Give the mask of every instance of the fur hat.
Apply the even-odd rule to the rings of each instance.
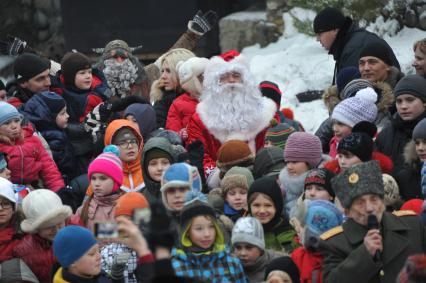
[[[234,246],[239,243],[247,243],[253,245],[257,247],[264,252],[265,248],[265,244],[263,227],[259,221],[259,220],[253,217],[243,217],[238,219],[233,228],[232,231],[231,243]]]
[[[78,226],[71,225],[63,228],[57,233],[54,239],[53,244],[53,252],[58,261],[63,268],[67,268],[72,264],[78,260],[88,252],[97,242],[93,235],[91,231],[85,228]]]
[[[209,61],[207,58],[199,57],[193,57],[186,60],[186,61],[179,61],[176,67],[179,79],[182,89],[190,93],[194,93],[200,94],[202,90],[202,82],[197,78],[203,74],[206,67]]]
[[[26,217],[26,219],[21,222],[21,228],[24,232],[33,234],[37,232],[38,229],[45,228],[55,225],[64,221],[72,214],[72,209],[68,206],[63,205],[61,200],[57,194],[47,189],[38,189],[29,193],[23,200],[22,206],[23,212]]]
[[[402,78],[396,85],[393,92],[396,99],[399,95],[405,94],[409,94],[414,96],[420,99],[425,103],[426,101],[426,79],[423,77],[419,75],[407,75]]]
[[[62,59],[61,64],[61,69],[64,79],[65,84],[70,86],[74,86],[75,78],[76,73],[81,70],[90,69],[91,69],[91,63],[88,57],[81,53],[77,52],[67,52]]]
[[[378,161],[373,160],[371,161],[365,162],[351,167],[346,170],[332,179],[332,187],[335,192],[337,197],[345,209],[349,209],[356,198],[366,194],[374,194],[384,198],[384,188],[382,176]]]
[[[318,13],[314,19],[313,25],[313,29],[316,34],[329,31],[335,29],[341,28],[344,24],[346,20],[345,16],[343,14],[339,9],[332,7],[326,7],[326,8],[322,10]]]
[[[216,166],[219,168],[228,169],[233,166],[240,165],[240,166],[244,164],[251,165],[254,160],[254,156],[249,147],[244,141],[236,140],[230,140],[226,142],[218,149]]]
[[[88,177],[90,181],[92,175],[96,173],[100,173],[105,175],[109,177],[114,180],[114,185],[113,192],[118,190],[122,184],[123,180],[123,174],[122,163],[119,157],[115,153],[111,152],[104,152],[94,159],[90,164],[88,168]],[[112,145],[108,146],[112,148]]]
[[[239,187],[248,190],[251,185],[254,181],[253,175],[252,175],[251,171],[246,168],[242,167],[235,166],[228,170],[221,181],[221,187],[223,190],[223,196],[225,197],[228,191],[233,188]]]
[[[388,174],[382,174],[383,181],[384,187],[384,202],[386,206],[392,206],[401,200],[398,184],[392,176]]]
[[[288,137],[286,145],[284,149],[284,158],[286,162],[293,161],[300,161],[308,163],[312,168],[317,167],[321,161],[322,155],[322,147],[321,142],[318,137],[312,134],[304,132],[294,132]]]
[[[117,201],[114,211],[114,216],[116,217],[122,215],[130,216],[131,217],[133,215],[134,209],[138,209],[149,208],[149,204],[147,200],[144,195],[139,192],[128,192],[120,197]]]
[[[391,55],[387,46],[384,44],[378,41],[373,41],[375,42],[371,42],[367,43],[361,51],[359,57],[359,59],[363,57],[370,56],[378,58],[383,61],[383,62],[389,66],[393,66],[393,61],[392,63]]]
[[[22,119],[22,116],[14,106],[6,102],[0,101],[0,126],[9,121],[12,119],[17,118]]]
[[[16,79],[20,81],[27,81],[45,71],[50,69],[51,65],[50,61],[39,56],[34,54],[29,53],[25,53],[18,56],[15,61],[13,68],[14,74]]]
[[[340,122],[352,128],[356,124],[362,121],[374,122],[377,116],[377,107],[375,104],[377,100],[377,93],[371,88],[366,88],[357,92],[357,94],[353,97],[345,99],[338,104],[334,109],[331,118]]]

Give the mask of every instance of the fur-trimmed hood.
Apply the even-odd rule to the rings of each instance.
[[[420,162],[420,161],[416,152],[415,147],[415,141],[413,140],[411,140],[405,145],[403,153],[404,161],[405,163],[414,169],[419,170]]]
[[[384,82],[388,83],[391,87],[393,89],[399,81],[401,79],[405,76],[398,68],[392,66],[390,69],[390,71],[387,78]]]
[[[373,84],[374,88],[377,93],[378,91],[379,97],[379,101],[376,105],[378,109],[379,113],[388,112],[389,107],[393,104],[394,100],[393,90],[390,84],[386,82],[377,82]],[[334,85],[327,88],[324,93],[322,98],[325,104],[328,109],[329,113],[332,113],[334,108],[341,100],[336,85]]]

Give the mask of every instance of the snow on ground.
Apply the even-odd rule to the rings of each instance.
[[[302,20],[307,17],[312,20],[315,16],[315,12],[294,7],[290,12],[283,15],[286,29],[283,36],[276,43],[272,43],[262,49],[258,44],[243,49],[242,53],[250,60],[250,68],[258,81],[269,80],[278,84],[283,93],[282,106],[292,108],[296,119],[300,121],[308,132],[313,132],[318,128],[322,121],[328,117],[328,112],[322,100],[318,100],[307,103],[299,103],[294,94],[308,90],[324,89],[331,85],[334,68],[334,60],[315,38],[298,32],[293,24],[293,19],[290,13]],[[414,73],[411,63],[414,57],[412,46],[414,42],[426,36],[426,32],[422,30],[404,27],[395,37],[384,36],[384,38],[394,50],[404,73]],[[386,30],[385,24],[391,28],[392,23],[381,23],[381,29]],[[377,24],[366,29],[373,30],[377,28]]]

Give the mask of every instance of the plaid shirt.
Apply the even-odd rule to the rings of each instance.
[[[206,282],[217,283],[246,283],[247,281],[241,264],[238,258],[232,257],[229,252],[223,251],[215,253],[198,255],[191,253],[186,253],[180,249],[173,249],[172,254],[172,265],[175,271],[176,276],[183,277],[195,278],[203,280]]]

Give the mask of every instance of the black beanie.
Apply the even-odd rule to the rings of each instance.
[[[395,85],[394,92],[393,92],[396,99],[399,95],[407,94],[410,94],[420,99],[424,102],[426,102],[426,78],[423,77],[419,75],[408,75],[404,77]]]
[[[371,137],[367,134],[362,132],[355,132],[347,136],[342,139],[339,143],[337,148],[337,152],[346,151],[351,153],[358,157],[361,161],[365,162],[372,159],[373,145],[373,141]]]
[[[287,273],[293,282],[300,282],[300,272],[297,266],[289,256],[283,256],[274,259],[268,263],[265,269],[265,280],[266,280],[269,274],[273,271],[277,270],[282,271]]]
[[[344,24],[346,20],[345,16],[343,14],[339,9],[331,7],[327,7],[318,13],[314,20],[313,25],[314,31],[316,34],[332,30],[337,28],[341,28]]]
[[[16,58],[14,65],[14,74],[16,79],[22,81],[27,81],[45,71],[51,68],[50,61],[34,54],[24,53]]]
[[[66,106],[66,103],[64,99],[59,95],[53,92],[46,91],[41,93],[40,92],[40,97],[45,103],[49,109],[51,113],[53,118],[56,118],[57,114]]]
[[[367,56],[372,56],[380,59],[385,63],[390,66],[393,66],[393,64],[389,50],[387,46],[380,42],[371,42],[364,46],[364,47],[361,51],[359,57],[360,58]]]
[[[78,71],[91,68],[91,64],[89,58],[84,55],[84,54],[77,52],[70,52],[66,54],[65,54],[61,62],[61,69],[64,79],[65,85],[67,85],[74,86],[75,76]]]
[[[259,85],[262,95],[271,99],[279,106],[281,105],[281,97],[282,93],[279,88],[278,85],[272,82],[268,81],[262,81]]]
[[[187,202],[181,212],[180,219],[180,223],[183,231],[187,226],[188,224],[194,217],[205,215],[211,216],[213,220],[214,219],[216,218],[215,211],[210,205],[200,200],[196,199],[188,203]]]
[[[316,185],[320,187],[325,189],[333,198],[334,200],[335,195],[334,191],[331,186],[331,180],[334,176],[335,174],[328,170],[324,168],[315,168],[317,169],[310,170],[307,175],[305,179],[304,188],[305,191],[308,185]]]
[[[248,193],[247,199],[249,200],[253,194],[257,192],[262,193],[270,197],[274,204],[276,211],[274,218],[280,217],[280,213],[283,209],[283,196],[280,188],[278,184],[276,179],[272,177],[264,176],[254,181],[250,187]],[[248,205],[250,214],[251,213],[250,206],[250,202]]]

